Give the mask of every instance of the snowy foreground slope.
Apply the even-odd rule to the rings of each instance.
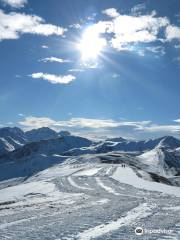
[[[72,135],[64,130],[58,133],[48,128],[42,128],[24,132],[18,128],[1,128],[0,133],[0,240],[24,240],[28,239],[39,240],[110,240],[145,239],[151,240],[180,239],[180,140],[170,136],[155,139],[141,140],[130,140],[119,137],[100,141],[94,141],[81,137]],[[143,227],[144,233],[141,237],[135,234],[135,227]]]
[[[103,163],[99,161],[99,156],[84,155],[80,157],[70,157],[64,162],[56,165],[29,177],[25,178],[21,177],[0,182],[0,239],[11,239],[15,240],[26,239],[37,239],[68,240],[72,239],[86,240],[95,239],[99,240],[110,239],[166,239],[180,239],[180,188],[178,187],[152,181],[146,180],[138,176],[136,169],[131,166],[119,164]],[[165,233],[146,233],[142,236],[135,235],[134,231],[136,227],[140,227],[148,229],[165,229],[169,231]],[[146,174],[141,169],[138,174]],[[107,153],[106,160],[110,156]]]

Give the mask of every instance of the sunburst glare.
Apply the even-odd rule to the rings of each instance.
[[[82,59],[84,61],[93,60],[91,59],[96,59],[100,54],[106,46],[107,44],[106,39],[102,38],[98,32],[92,27],[90,27],[86,29],[82,36],[82,38],[78,44],[78,49],[80,50]]]

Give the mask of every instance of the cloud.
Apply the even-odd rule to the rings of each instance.
[[[168,27],[167,25],[166,32],[166,38],[169,42],[170,41],[174,39],[176,39],[180,40],[180,27],[175,26],[173,25],[169,25]]]
[[[80,69],[76,68],[74,69],[70,69],[67,71],[72,72],[83,72],[84,70],[85,69]]]
[[[149,46],[151,47],[146,47],[145,50],[159,55],[164,55],[165,53],[165,48],[162,46]]]
[[[179,66],[180,64],[180,56],[178,57],[173,58],[173,61],[177,63]]]
[[[9,39],[17,39],[23,34],[32,34],[48,36],[51,35],[59,35],[57,36],[63,35],[66,30],[65,28],[57,26],[50,24],[46,24],[44,20],[40,17],[35,15],[28,15],[23,13],[19,13],[13,12],[7,14],[3,12],[5,11],[0,10],[0,40]]]
[[[112,47],[118,50],[122,50],[126,49],[126,51],[129,47],[129,44],[131,44],[131,49],[129,50],[132,50],[132,44],[143,43],[148,43],[160,40],[160,36],[161,29],[165,29],[165,28],[169,23],[169,21],[167,17],[157,17],[155,12],[153,11],[151,14],[134,16],[128,15],[114,14],[114,18],[112,13],[112,16],[111,14],[112,20],[108,21],[100,21],[97,23],[93,25],[94,31],[96,31],[103,34],[111,34],[111,36],[110,43]],[[106,14],[106,16],[109,9],[107,9],[102,12]]]
[[[131,121],[117,121],[110,119],[99,119],[79,118],[71,118],[70,120],[62,121],[56,121],[52,119],[45,117],[34,117],[30,116],[25,118],[24,121],[19,122],[19,124],[25,127],[30,128],[37,128],[46,126],[58,129],[60,129],[64,128],[70,130],[82,130],[84,129],[92,131],[95,130],[95,131],[102,130],[109,130],[116,129],[120,127],[121,128],[131,127],[132,129],[136,129],[140,130],[150,123],[150,121],[141,121],[137,122]]]
[[[143,4],[138,4],[134,6],[131,10],[131,13],[135,15],[138,14],[139,15],[142,11],[146,9],[146,7],[145,3],[141,3]]]
[[[112,76],[112,78],[118,78],[120,75],[116,73],[113,73]]]
[[[62,130],[66,130],[76,134],[87,136],[104,136],[108,137],[115,136],[120,136],[134,138],[139,138],[159,136],[168,135],[168,134],[176,136],[180,136],[180,125],[176,124],[177,125],[161,125],[155,124],[150,121],[129,121],[123,120],[102,119],[80,118],[72,118],[68,120],[61,120],[57,121],[47,117],[36,117],[30,116],[25,118],[21,121],[19,123],[25,130],[29,130],[35,128],[45,127],[49,127],[57,131]],[[177,119],[177,120],[179,124],[179,119]]]
[[[102,13],[110,17],[114,18],[119,16],[120,15],[116,9],[114,8],[108,8],[110,9],[106,9],[102,11]]]
[[[109,46],[119,51],[133,51],[137,53],[142,56],[149,52],[160,55],[165,55],[165,49],[162,45],[164,42],[171,41],[174,39],[180,39],[180,27],[171,24],[169,19],[166,17],[159,17],[155,11],[153,11],[150,13],[142,14],[142,10],[146,9],[145,3],[137,5],[131,9],[131,14],[120,14],[117,9],[113,8],[109,8],[102,11],[103,14],[111,18],[111,19],[99,21],[91,26],[92,30],[93,31],[104,37],[107,41]],[[151,43],[154,46],[150,46]],[[144,45],[140,44],[143,43]],[[141,46],[141,48],[138,47]]]
[[[68,63],[73,62],[67,59],[65,59],[54,57],[47,57],[49,58],[45,58],[38,61],[45,62],[53,62],[64,63]]]
[[[173,122],[180,123],[180,119],[175,119],[177,120],[173,120],[175,121]]]
[[[29,76],[36,79],[41,79],[46,80],[53,84],[67,84],[71,82],[76,79],[76,77],[72,75],[63,75],[65,76],[59,75],[57,77],[57,75],[45,73],[40,72],[38,73],[34,73]]]
[[[159,132],[170,133],[174,133],[179,132],[180,134],[180,125],[154,125],[156,124],[150,126],[146,127],[145,127],[141,130],[148,132]]]
[[[69,28],[80,29],[81,29],[81,25],[79,23],[75,23],[70,25],[69,24]]]
[[[46,45],[42,45],[41,47],[45,49],[46,49],[50,48]]]
[[[6,5],[8,5],[14,8],[22,8],[29,2],[26,0],[1,0],[1,2],[2,2]]]
[[[26,116],[24,114],[20,113],[19,112],[18,116],[22,117]]]
[[[19,122],[20,125],[24,126],[26,130],[35,129],[43,127],[50,127],[52,126],[57,122],[49,118],[45,117],[36,117],[30,116],[28,117],[27,117],[22,121]]]
[[[177,49],[180,49],[180,43],[179,45],[178,45],[173,46]]]

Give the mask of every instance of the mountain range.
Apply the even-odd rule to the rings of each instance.
[[[49,128],[45,127],[24,132],[19,128],[15,127],[13,128],[8,127],[0,129],[0,180],[23,176],[21,177],[29,176],[37,172],[59,163],[63,162],[72,157],[76,157],[76,161],[81,156],[92,156],[91,161],[97,161],[108,163],[123,163],[134,166],[138,169],[170,179],[173,184],[179,185],[180,167],[180,140],[170,136],[153,139],[143,140],[129,140],[121,137],[117,138],[108,138],[103,141],[93,141],[86,138],[72,135],[66,131],[57,132]]]

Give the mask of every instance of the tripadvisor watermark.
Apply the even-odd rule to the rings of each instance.
[[[135,230],[135,234],[141,236],[139,235],[152,234],[172,234],[173,232],[173,230],[169,229],[164,229],[160,228],[156,229],[150,229],[139,227],[138,226]]]

